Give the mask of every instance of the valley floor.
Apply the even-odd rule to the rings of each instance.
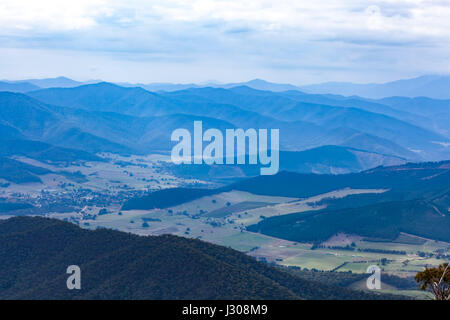
[[[199,239],[232,248],[246,253],[260,260],[284,266],[313,270],[321,270],[342,272],[365,273],[369,265],[379,265],[384,273],[410,278],[427,266],[434,266],[443,262],[437,258],[436,253],[440,252],[448,255],[450,251],[450,243],[421,238],[410,234],[401,234],[395,241],[389,242],[370,241],[356,235],[339,234],[320,244],[294,242],[275,238],[259,233],[250,232],[245,229],[269,217],[324,209],[322,200],[332,198],[343,198],[351,195],[381,193],[388,191],[383,189],[341,189],[304,199],[288,197],[263,196],[235,190],[204,197],[184,204],[163,209],[121,211],[122,198],[131,193],[137,194],[151,190],[187,185],[209,185],[206,181],[181,179],[164,172],[163,162],[168,159],[162,156],[124,158],[112,155],[103,155],[109,159],[107,163],[89,163],[82,166],[74,165],[62,169],[53,164],[45,164],[29,159],[21,159],[21,161],[45,167],[55,172],[60,171],[79,172],[83,178],[76,179],[69,175],[48,174],[42,177],[43,184],[10,185],[0,189],[0,197],[11,199],[33,201],[41,207],[53,202],[57,204],[67,203],[65,210],[56,210],[43,213],[37,210],[35,214],[43,214],[47,216],[74,222],[87,229],[106,228],[115,229],[142,235],[153,235],[172,234],[180,236]],[[424,293],[414,290],[400,291],[392,286],[384,285],[381,290],[425,298]],[[350,287],[364,289],[364,283],[354,283]],[[0,216],[4,218],[9,217],[7,213]]]

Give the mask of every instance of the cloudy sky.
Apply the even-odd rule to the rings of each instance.
[[[63,75],[79,80],[100,79],[112,81],[145,82],[204,82],[209,81],[230,82],[261,78],[272,81],[299,84],[330,81],[378,82],[429,74],[450,74],[450,0],[385,0],[373,1],[351,0],[246,0],[110,0],[78,0],[74,1],[46,0],[0,0],[0,79],[42,78]]]

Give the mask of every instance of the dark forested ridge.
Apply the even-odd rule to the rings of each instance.
[[[424,200],[414,200],[412,201],[386,202],[367,206],[334,210],[323,210],[309,213],[297,213],[266,219],[255,225],[249,227],[249,231],[260,232],[279,238],[295,241],[323,241],[340,232],[390,241],[394,240],[403,232],[437,240],[450,241],[449,229],[450,231],[450,216],[437,211],[435,207]]]
[[[284,171],[272,176],[261,176],[236,183],[229,188],[231,188],[258,194],[276,196],[307,197],[347,187],[354,188],[384,188],[399,192],[411,192],[415,195],[420,195],[426,190],[432,190],[439,189],[443,187],[450,187],[449,183],[450,169],[450,161],[441,161],[443,162],[410,163],[399,166],[379,167],[358,173],[354,173],[338,175],[328,175],[306,174],[296,173]]]
[[[437,240],[450,241],[450,216],[448,212],[450,205],[450,162],[408,164],[401,166],[376,168],[357,174],[334,176],[301,175],[284,172],[272,177],[260,177],[235,184],[237,189],[265,194],[278,194],[304,197],[345,187],[358,188],[382,188],[389,191],[380,194],[354,195],[341,199],[324,199],[327,206],[324,210],[297,213],[266,219],[255,225],[249,227],[250,231],[259,232],[280,238],[298,241],[322,241],[339,232],[361,235],[365,237],[389,240],[393,240],[403,232]]]
[[[155,192],[143,197],[129,200],[125,205],[126,209],[147,209],[168,207],[193,200],[201,196],[225,191],[238,190],[262,195],[294,197],[305,198],[345,188],[372,189],[384,189],[389,191],[379,196],[365,195],[356,196],[351,200],[356,203],[368,201],[362,201],[358,198],[374,198],[374,200],[369,199],[368,202],[403,200],[422,198],[427,195],[435,200],[446,200],[445,195],[450,187],[450,161],[443,162],[411,163],[399,166],[379,167],[359,173],[354,173],[337,175],[327,174],[306,174],[283,171],[273,176],[261,176],[243,180],[221,188],[212,190],[198,189],[184,193],[184,189],[176,188]],[[160,202],[164,201],[163,207]]]
[[[8,157],[13,155],[18,156],[24,156],[41,161],[54,163],[54,162],[67,164],[75,162],[88,161],[105,161],[99,157],[84,151],[73,149],[57,147],[49,144],[38,141],[13,139],[15,140],[2,140],[0,137],[0,144],[3,146],[0,150],[0,156]]]
[[[41,182],[40,175],[51,173],[51,171],[42,167],[38,167],[21,162],[16,160],[3,157],[0,156],[0,178],[12,182],[16,183],[37,182]]]
[[[145,237],[104,229],[93,231],[84,230],[75,225],[57,220],[42,218],[21,217],[0,221],[0,299],[375,299],[392,297],[350,290],[303,279],[268,266],[234,250],[200,241],[172,236]],[[66,267],[74,264],[81,267],[81,290],[68,290],[66,286]]]

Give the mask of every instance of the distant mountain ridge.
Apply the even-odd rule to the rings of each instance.
[[[299,101],[299,98],[269,91],[262,91],[244,87],[238,87],[230,89],[212,88],[191,89],[168,93],[153,93],[137,87],[126,88],[107,83],[101,83],[73,88],[56,88],[34,91],[27,94],[46,103],[94,111],[121,113],[136,117],[159,116],[180,113],[213,118],[228,122],[237,127],[248,128],[280,128],[281,146],[284,150],[303,150],[325,145],[339,145],[372,151],[412,159],[435,159],[440,152],[449,152],[434,142],[446,142],[446,138],[438,133],[397,118],[381,113],[383,108],[391,110],[388,106],[377,105],[371,102],[359,102],[359,104],[371,105],[375,110],[369,111],[365,108],[334,106]],[[415,119],[421,119],[420,116],[409,115]],[[391,114],[400,112],[392,109]]]
[[[280,151],[279,158],[280,171],[286,171],[302,173],[329,174],[341,174],[360,171],[375,167],[382,166],[397,165],[406,163],[406,159],[361,150],[339,146],[321,146],[321,147],[300,151]],[[208,165],[204,164],[195,166],[182,164],[178,165],[167,164],[166,169],[175,175],[189,178],[211,180],[223,180],[226,182],[235,179],[258,176],[260,172],[261,165]]]
[[[261,90],[266,90],[276,92],[280,92],[290,90],[299,90],[299,87],[289,84],[283,84],[275,83],[267,81],[260,79],[254,79],[246,82],[226,83],[221,84],[209,82],[203,84],[187,83],[183,84],[173,83],[150,83],[146,84],[142,83],[116,83],[119,85],[126,87],[140,87],[147,90],[152,91],[158,92],[159,91],[170,92],[189,89],[194,88],[203,88],[208,87],[229,89],[234,87],[243,86],[247,86],[254,89]]]
[[[218,119],[182,114],[174,114],[166,116],[148,117],[134,117],[116,113],[91,111],[48,105],[22,94],[6,92],[0,92],[0,129],[13,136],[20,136],[20,139],[36,140],[62,147],[80,149],[91,153],[104,152],[110,152],[124,154],[144,154],[157,150],[170,150],[171,143],[170,136],[172,131],[181,127],[189,128],[193,126],[194,120],[202,120],[206,129],[212,127],[222,129],[234,127],[229,123]]]
[[[0,91],[18,92],[22,93],[39,89],[41,88],[29,82],[19,82],[15,83],[0,81]]]
[[[106,151],[129,154],[138,152],[143,153],[157,150],[170,151],[170,132],[177,128],[190,127],[195,119],[204,119],[206,127],[214,125],[220,128],[280,128],[280,146],[283,151],[301,151],[327,145],[333,145],[363,150],[378,154],[410,160],[441,160],[450,158],[450,113],[446,113],[450,108],[448,101],[423,98],[392,98],[373,100],[356,97],[348,98],[342,96],[309,94],[294,90],[290,85],[281,85],[280,90],[291,89],[279,92],[260,90],[241,85],[228,88],[193,88],[171,92],[151,92],[139,87],[122,87],[115,84],[101,82],[73,87],[41,89],[27,92],[27,97],[0,91],[0,101],[3,105],[0,111],[0,132],[11,139],[22,139],[37,140],[63,147],[72,147],[93,153]],[[252,81],[268,89],[266,81]],[[17,116],[18,111],[25,115],[23,119]]]
[[[28,79],[12,81],[6,81],[12,85],[30,84],[34,86],[26,91],[36,90],[40,88],[63,87],[75,87],[83,84],[83,82],[76,81],[66,77],[61,76],[53,78],[33,79]]]
[[[347,96],[358,96],[377,99],[395,96],[414,97],[427,97],[437,99],[450,99],[450,76],[445,76],[431,75],[429,76],[423,76],[411,79],[401,80],[378,84],[357,84],[345,82],[331,82],[302,86],[298,89],[309,93],[336,94]]]
[[[246,86],[258,90],[277,92],[293,91],[316,94],[335,94],[349,97],[354,96],[358,96],[366,98],[379,99],[396,96],[411,97],[426,97],[436,99],[450,99],[450,76],[446,75],[426,75],[409,79],[404,79],[383,83],[371,83],[363,84],[347,82],[328,82],[316,84],[300,85],[295,85],[287,83],[277,83],[268,81],[261,79],[255,79],[243,82],[225,83],[219,83],[207,82],[202,84],[194,83],[171,83],[167,82],[139,83],[117,82],[118,85],[125,87],[140,87],[146,90],[157,92],[161,91],[170,92],[195,88],[203,88],[208,87],[229,89],[241,86]],[[0,91],[2,83],[7,83],[17,85],[28,85],[32,87],[14,91],[15,92],[24,92],[34,90],[38,88],[50,88],[54,87],[67,88],[74,87],[82,85],[102,82],[102,80],[93,80],[81,82],[65,77],[61,76],[56,78],[28,79],[11,81],[7,80],[0,81]]]
[[[336,94],[346,96],[357,96],[376,99],[395,96],[414,97],[427,97],[437,99],[450,99],[450,76],[428,75],[383,83],[378,83],[360,84],[348,82],[329,82],[316,84],[302,85],[297,85],[277,83],[267,81],[260,79],[254,79],[249,81],[219,84],[215,83],[197,84],[192,83],[188,84],[155,83],[145,84],[123,84],[126,86],[138,86],[151,91],[165,91],[169,92],[195,88],[209,87],[230,89],[235,87],[244,86],[259,90],[263,90],[275,92],[291,91],[298,91],[307,93],[330,94]]]
[[[322,144],[335,144],[385,153],[389,153],[410,158],[420,157],[419,153],[414,156],[412,150],[417,148],[406,147],[411,150],[405,150],[405,143],[418,133],[416,142],[425,139],[431,141],[448,139],[444,137],[431,138],[428,134],[419,134],[424,128],[429,132],[435,131],[445,133],[445,121],[438,127],[432,120],[378,103],[355,98],[350,100],[342,97],[303,94],[296,91],[288,91],[279,93],[257,90],[243,86],[230,89],[214,88],[200,88],[184,90],[165,94],[163,95],[182,100],[196,101],[201,102],[205,99],[237,106],[243,109],[279,119],[285,121],[299,121],[312,123],[326,129],[335,131],[330,135],[335,139],[341,135],[343,141],[330,140]],[[321,133],[308,140],[312,141],[320,139]],[[435,145],[429,145],[429,150],[438,150]],[[405,128],[404,134],[399,132],[400,128]],[[367,146],[374,148],[374,143],[378,144],[375,150]],[[407,130],[405,125],[412,126]]]

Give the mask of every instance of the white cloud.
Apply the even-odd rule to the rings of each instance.
[[[79,0],[75,1],[41,0],[0,0],[0,48],[18,48],[23,55],[24,50],[38,50],[42,56],[47,51],[63,50],[82,53],[86,60],[90,53],[98,52],[112,59],[104,59],[105,67],[95,58],[99,77],[104,76],[100,71],[107,69],[106,64],[114,60],[149,66],[160,64],[174,65],[174,71],[183,67],[188,75],[191,69],[199,70],[191,77],[215,78],[221,81],[224,75],[232,77],[229,71],[219,65],[235,66],[235,77],[245,77],[244,73],[262,77],[272,72],[271,79],[298,81],[323,77],[327,73],[341,79],[362,80],[371,77],[395,78],[411,73],[434,72],[439,70],[450,73],[450,67],[443,63],[450,54],[449,42],[450,36],[450,5],[449,1],[411,0],[323,0],[319,1],[301,0],[248,0]],[[187,69],[186,64],[196,67]]]
[[[307,30],[314,33],[328,32],[333,29],[335,32],[373,30],[374,23],[380,29],[420,35],[449,35],[450,16],[450,4],[445,1],[405,0],[376,0],[371,2],[360,0],[327,0],[323,1],[269,0],[250,1],[232,0],[110,0],[81,0],[71,1],[49,0],[19,0],[11,1],[1,0],[0,5],[0,22],[1,30],[15,29],[20,30],[38,29],[42,31],[49,30],[57,31],[86,29],[101,25],[102,18],[119,15],[124,11],[132,11],[136,14],[131,18],[143,25],[155,23],[199,23],[213,21],[232,24],[244,22],[261,32],[277,30],[281,32],[286,29]],[[122,17],[123,22],[131,22],[129,17]]]
[[[63,30],[74,30],[92,27],[96,25],[96,18],[97,16],[110,14],[111,10],[106,6],[106,1],[102,0],[85,0],[69,1],[47,0],[13,0],[15,1],[2,0],[0,3],[0,25],[2,30],[33,30],[31,29],[60,31]]]

